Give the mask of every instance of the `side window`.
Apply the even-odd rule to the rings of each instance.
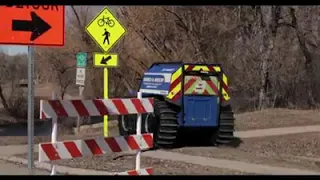
[[[184,81],[184,94],[187,95],[214,95],[218,96],[219,92],[219,83],[217,77],[213,76],[185,76]]]

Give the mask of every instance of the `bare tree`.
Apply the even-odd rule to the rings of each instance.
[[[150,6],[146,7],[133,6],[115,8],[118,17],[127,30],[127,35],[110,51],[120,54],[120,67],[109,70],[110,84],[110,96],[123,96],[131,89],[138,88],[137,78],[141,77],[148,67],[155,62],[181,61],[186,62],[220,63],[229,78],[232,101],[241,111],[277,107],[316,107],[320,100],[320,69],[318,44],[319,38],[319,26],[320,12],[318,7],[254,6],[194,7],[190,6],[182,7],[177,6],[173,7]],[[71,6],[68,10],[67,41],[65,48],[46,50],[46,54],[41,55],[48,68],[57,69],[45,78],[51,80],[58,78],[56,71],[67,84],[74,80],[74,70],[75,56],[76,52],[87,52],[89,56],[86,77],[85,93],[89,97],[102,96],[103,84],[102,69],[92,68],[92,53],[101,51],[85,32],[85,27],[97,12],[99,8]],[[67,89],[66,86],[61,85],[61,89]],[[57,62],[52,64],[48,59]]]
[[[317,91],[319,91],[319,68],[320,63],[316,62],[319,57],[319,50],[318,43],[320,42],[318,29],[319,27],[318,23],[315,23],[315,21],[320,19],[318,7],[311,8],[309,7],[303,8],[305,7],[296,8],[298,7],[289,7],[288,9],[291,20],[291,22],[285,22],[282,24],[290,27],[294,29],[297,38],[299,43],[300,48],[305,60],[304,66],[308,80],[307,87],[308,97],[310,106],[315,107],[319,102],[319,98],[316,97],[320,95]],[[302,19],[298,20],[299,14]],[[311,14],[310,18],[308,16]]]

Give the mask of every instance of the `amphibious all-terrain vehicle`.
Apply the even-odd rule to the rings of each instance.
[[[227,144],[233,139],[234,125],[234,117],[231,107],[228,102],[230,98],[228,92],[228,84],[226,75],[224,74],[220,65],[216,64],[187,64],[178,62],[172,63],[155,63],[145,72],[140,84],[139,91],[142,92],[143,97],[154,97],[154,113],[150,114],[144,114],[142,117],[142,133],[153,133],[154,137],[154,143],[156,147],[165,148],[173,148],[178,139],[182,139],[185,137],[179,133],[186,129],[200,129],[199,133],[205,133],[207,139],[212,145]],[[135,134],[136,122],[136,115],[129,115],[127,116],[119,117],[119,129],[121,135]]]

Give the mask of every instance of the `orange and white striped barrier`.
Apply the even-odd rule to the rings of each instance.
[[[145,98],[141,99],[135,98],[129,98],[127,99],[105,99],[83,100],[42,100],[40,101],[42,109],[41,110],[40,119],[52,118],[59,117],[72,117],[93,116],[116,115],[124,115],[133,114],[146,113],[153,112],[153,98]]]
[[[153,139],[152,134],[145,134],[141,135],[134,135],[123,137],[125,136],[113,137],[108,137],[106,138],[102,137],[98,137],[93,139],[79,140],[66,141],[54,143],[45,143],[39,144],[39,162],[50,161],[64,159],[69,159],[88,156],[100,155],[108,153],[112,153],[130,151],[141,149],[142,150],[149,149],[153,147]]]
[[[124,172],[119,173],[115,173],[115,175],[127,175],[132,176],[147,175],[152,175],[153,171],[154,170],[150,167],[151,168],[147,168],[138,170],[132,170]]]
[[[151,113],[154,111],[153,104],[153,98],[142,98],[140,91],[138,94],[138,98],[120,99],[107,99],[85,100],[55,100],[55,94],[53,94],[53,100],[40,100],[40,118],[43,119],[52,118],[53,126],[51,143],[39,143],[39,162],[51,161],[65,159],[70,159],[82,157],[107,154],[106,153],[130,151],[137,151],[136,158],[136,169],[124,172],[116,173],[116,175],[152,175],[152,168],[141,169],[140,166],[141,150],[149,149],[153,147],[153,135],[148,133],[146,134],[141,134],[141,113]],[[129,114],[137,114],[137,134],[135,135],[114,137],[99,137],[82,140],[74,140],[59,142],[57,142],[57,117],[72,117],[93,116],[116,115],[127,115]],[[53,164],[51,175],[55,175],[56,173],[54,164]]]

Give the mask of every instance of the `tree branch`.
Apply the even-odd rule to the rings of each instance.
[[[174,12],[167,9],[163,7],[162,8],[163,10],[175,16],[177,19],[181,24],[176,24],[178,25],[184,29],[185,31],[189,32],[189,28],[188,27],[184,22],[182,18],[176,13],[174,13]]]
[[[283,22],[279,23],[278,22],[278,26],[280,27],[287,26],[285,27],[290,27],[295,29],[297,27],[291,23]]]
[[[85,33],[86,32],[80,30],[83,29],[83,28],[79,15],[75,9],[74,6],[71,6],[73,12],[76,17],[79,30],[81,31],[81,37],[84,42],[86,42],[86,44],[90,45],[92,41],[90,39]]]
[[[71,5],[72,10],[73,12],[76,17],[78,25],[78,28],[81,29],[82,27],[80,18],[74,7],[74,6]]]
[[[160,55],[160,58],[161,56],[163,60],[166,60],[166,56],[163,54],[162,53],[158,48],[146,35],[142,30],[136,30],[136,32],[143,40],[148,42],[148,43],[154,51]]]

